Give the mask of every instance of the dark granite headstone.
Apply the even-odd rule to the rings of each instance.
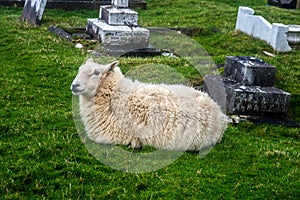
[[[231,114],[244,115],[260,115],[268,113],[287,113],[290,102],[290,94],[274,87],[276,68],[273,66],[257,58],[251,57],[244,57],[239,56],[235,57],[227,57],[225,67],[225,76],[206,76],[204,82],[204,91],[206,92],[227,112]]]
[[[37,25],[41,25],[41,23],[45,7],[46,7],[47,0],[26,0],[24,6],[23,11],[21,17],[22,20],[27,21],[33,24]]]
[[[276,68],[273,66],[259,59],[254,57],[239,56],[235,57],[229,56],[227,58],[226,56],[225,73],[225,77],[234,80],[239,83],[250,86],[255,86],[270,87],[274,86],[275,80]]]
[[[278,6],[278,7],[290,9],[295,9],[296,7],[297,1],[300,1],[300,0],[268,0],[268,5]]]
[[[231,114],[250,115],[259,115],[265,113],[287,113],[290,101],[290,94],[274,87],[247,86],[240,83],[237,83],[225,77],[219,76],[207,76],[205,79],[204,90],[209,93],[209,95],[223,108],[225,100],[226,102],[225,108],[227,112]],[[216,87],[216,85],[221,86],[225,88],[226,96],[222,95],[222,92],[217,92],[210,89]]]

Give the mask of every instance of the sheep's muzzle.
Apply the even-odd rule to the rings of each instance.
[[[80,89],[80,84],[76,83],[71,85],[71,89],[73,93],[74,94],[79,93],[83,91],[84,90]]]

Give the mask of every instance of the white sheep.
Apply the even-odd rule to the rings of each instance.
[[[150,146],[160,149],[184,151],[199,151],[213,146],[220,141],[227,126],[228,121],[227,116],[223,114],[220,108],[207,94],[182,85],[172,85],[141,83],[124,77],[116,61],[106,65],[102,65],[95,63],[92,59],[88,59],[79,69],[79,71],[71,86],[72,93],[79,96],[80,112],[87,136],[93,141],[106,144],[118,144],[129,145],[134,148],[138,148],[144,146]]]

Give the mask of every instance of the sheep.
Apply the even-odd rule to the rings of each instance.
[[[109,64],[101,65],[93,61],[93,59],[88,59],[79,69],[77,75],[71,85],[72,94],[79,96],[80,115],[85,126],[85,130],[89,139],[98,143],[127,145],[133,148],[140,148],[146,146],[151,146],[158,149],[181,151],[200,151],[204,149],[210,148],[221,141],[222,136],[227,127],[228,119],[226,115],[222,112],[220,108],[207,94],[183,85],[174,85],[143,83],[124,77],[118,65],[118,60]]]

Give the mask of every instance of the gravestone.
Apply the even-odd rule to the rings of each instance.
[[[27,21],[33,24],[37,25],[41,25],[42,18],[44,13],[44,10],[46,6],[47,0],[26,0],[24,6],[23,11],[21,17],[22,20]]]
[[[225,73],[225,77],[230,78],[228,79],[234,80],[244,85],[253,86],[271,87],[274,86],[276,69],[275,67],[259,59],[252,57],[227,57],[226,60]]]
[[[273,47],[273,49],[279,52],[288,52],[292,50],[288,43],[287,38],[287,34],[286,34],[289,30],[289,26],[279,23],[270,23],[263,17],[258,15],[254,15],[255,11],[252,8],[240,6],[238,10],[238,14],[236,22],[236,27],[235,29],[243,32],[247,34],[265,41]]]
[[[298,0],[268,0],[268,5],[270,5],[277,6],[282,8],[293,9],[297,8],[297,1],[300,1]]]
[[[95,19],[87,19],[87,33],[99,41],[106,49],[111,55],[120,55],[127,52],[145,48],[148,46],[149,36],[150,32],[148,29],[142,28],[138,26],[138,13],[128,8],[128,0],[112,0],[111,5],[101,6],[100,9],[99,18]]]
[[[207,76],[205,79],[204,90],[230,114],[247,115],[260,115],[268,113],[279,114],[287,113],[290,101],[290,94],[274,87],[276,68],[273,66],[257,58],[241,56],[233,57],[230,56],[226,58],[225,71],[225,76]],[[225,90],[225,95],[221,96],[223,93],[219,91]],[[224,99],[221,98],[225,98],[226,103],[224,105]]]

